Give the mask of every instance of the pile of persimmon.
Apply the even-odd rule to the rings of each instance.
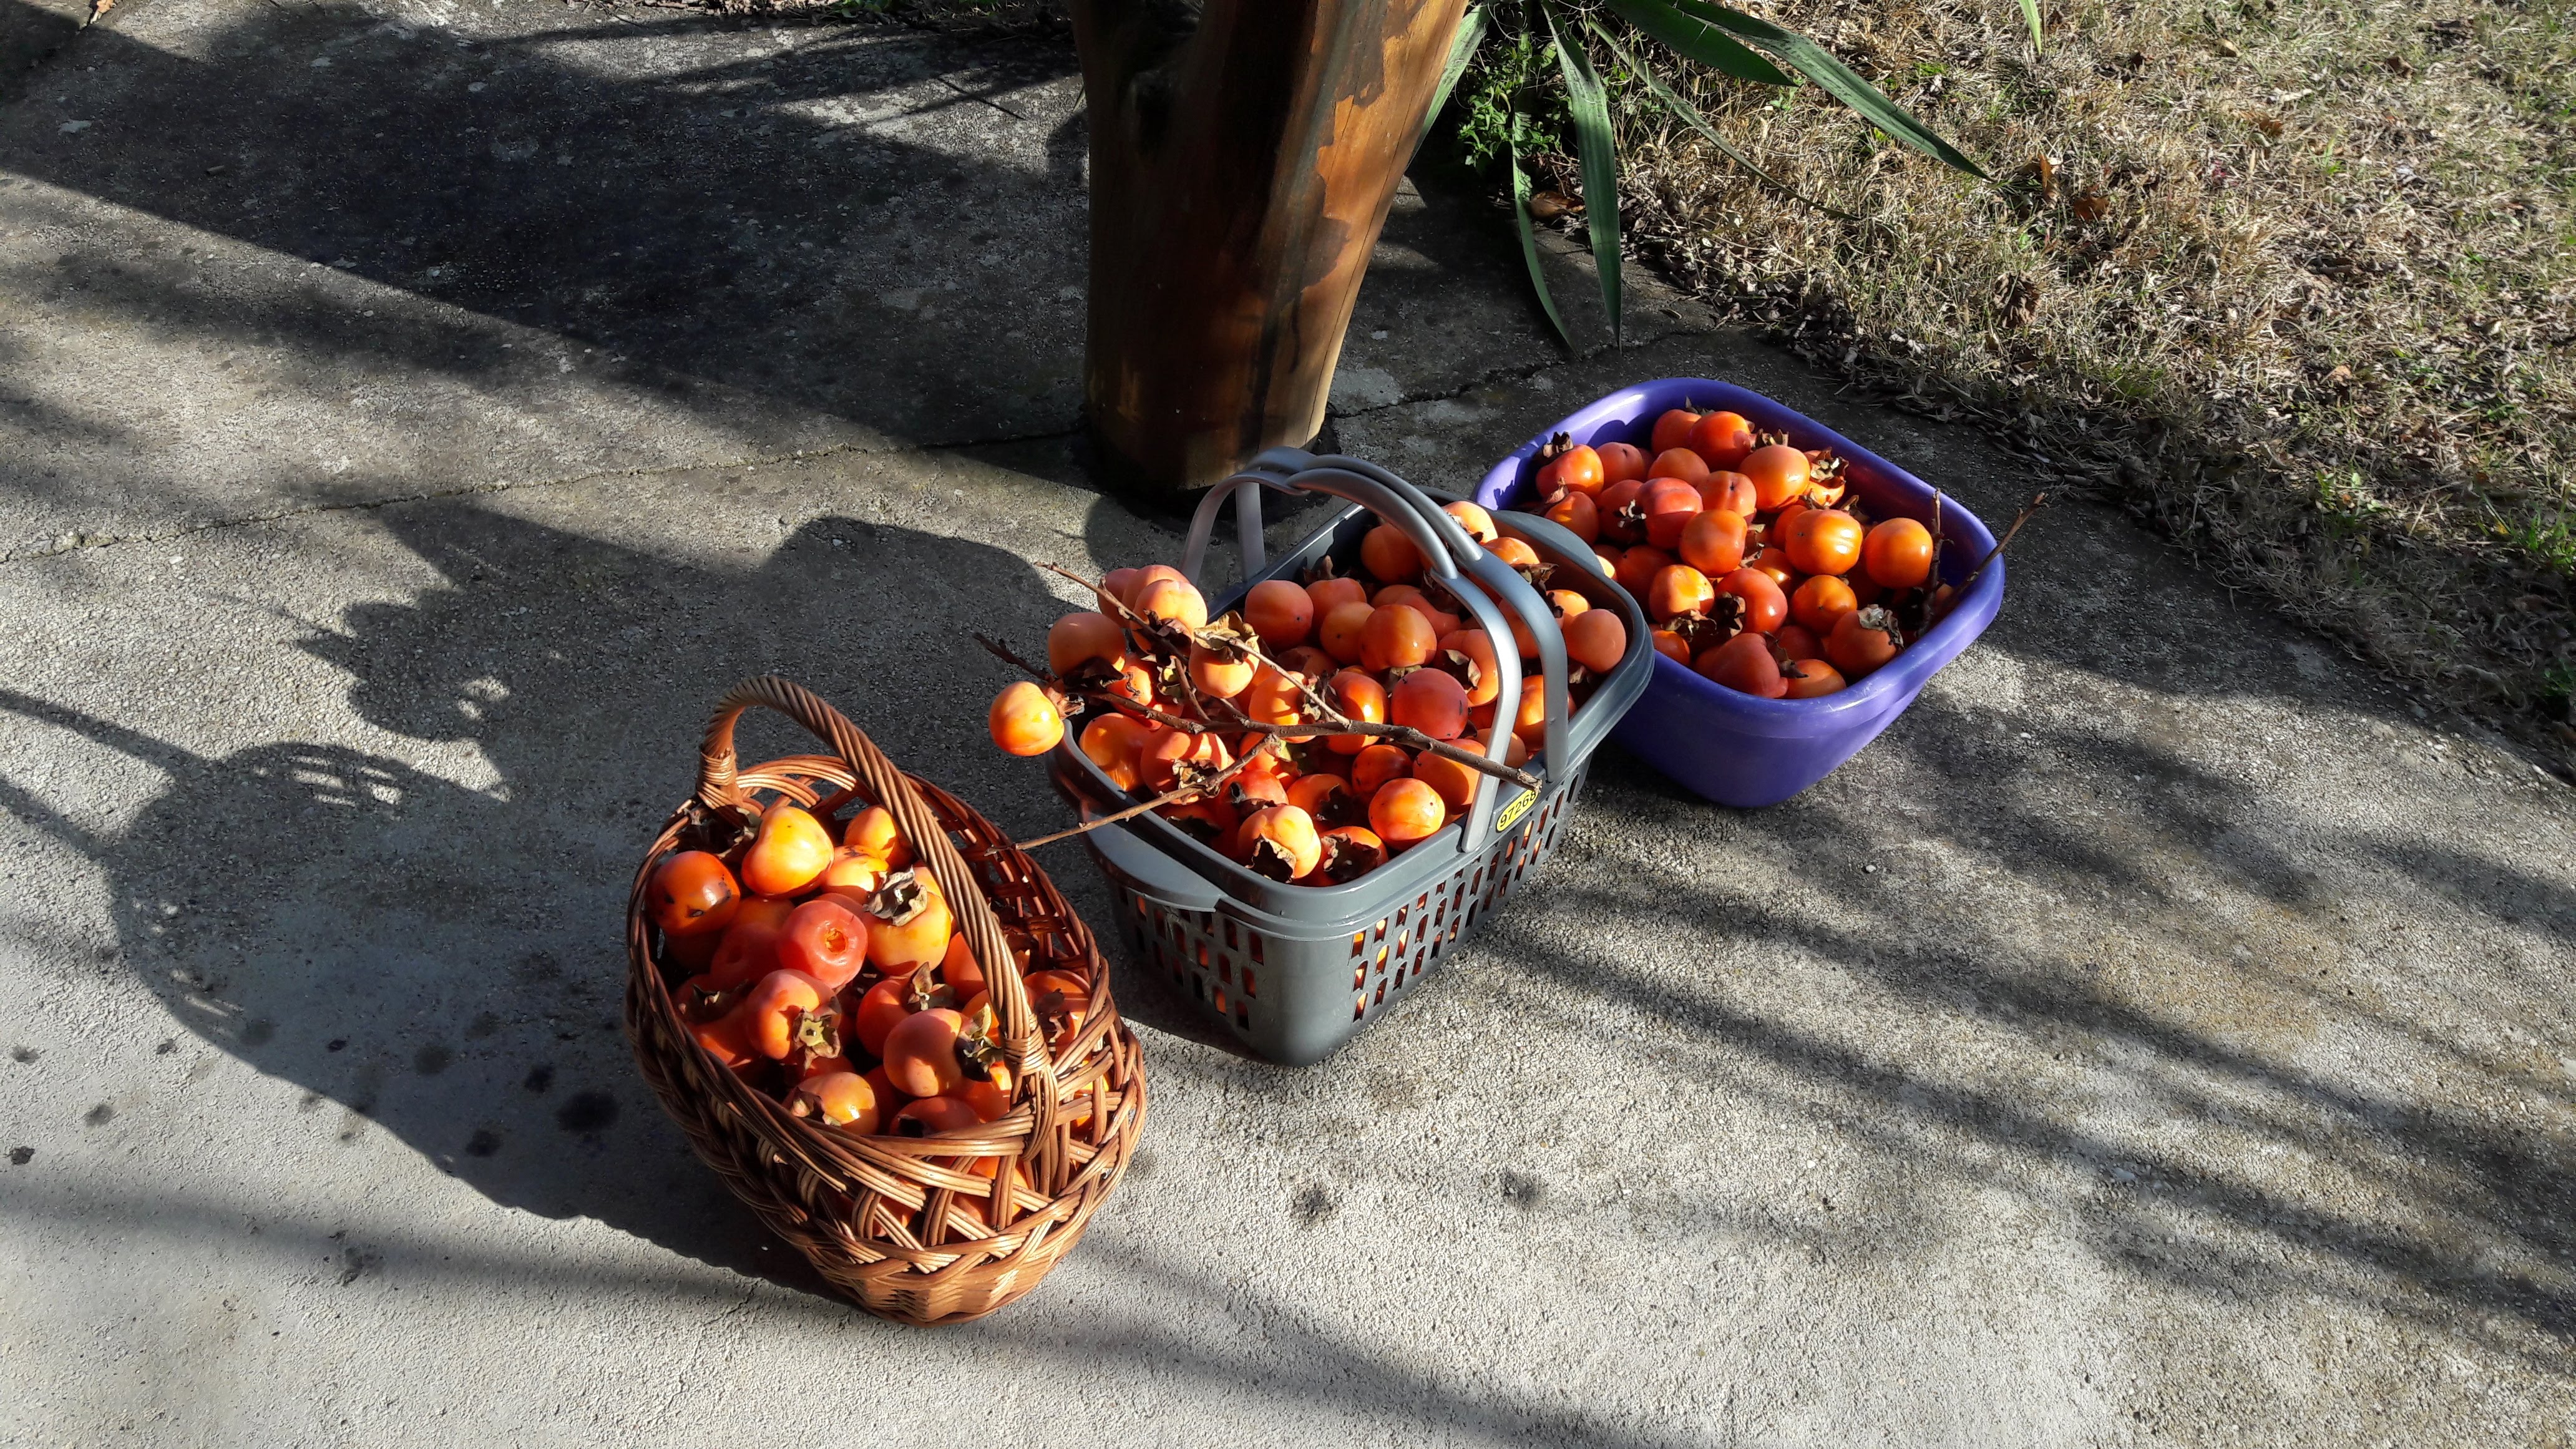
[[[915,867],[911,846],[884,807],[865,806],[840,823],[782,801],[763,812],[755,831],[725,854],[686,849],[664,859],[649,880],[647,908],[661,938],[660,961],[682,981],[672,995],[697,1042],[742,1079],[777,1098],[794,1114],[854,1134],[932,1135],[995,1120],[1009,1111],[1013,1077],[998,1040],[985,963],[974,958],[933,875]],[[1035,944],[1024,932],[1005,928],[1050,1052],[1062,1053],[1089,1013],[1088,973],[1051,964],[1030,970]],[[995,1158],[961,1159],[989,1174]],[[1073,1121],[1087,1120],[1087,1103],[1076,1096]]]
[[[1043,682],[1014,682],[993,701],[988,721],[995,744],[1015,755],[1045,754],[1066,736],[1068,716],[1082,721],[1076,745],[1119,788],[1221,855],[1274,880],[1325,887],[1353,881],[1435,834],[1471,807],[1486,772],[1456,756],[1487,756],[1501,728],[1507,767],[1516,771],[1542,742],[1545,718],[1535,639],[1515,616],[1511,644],[1525,663],[1518,698],[1501,701],[1496,641],[1428,574],[1416,545],[1397,527],[1380,523],[1363,537],[1357,572],[1345,574],[1327,557],[1300,582],[1279,578],[1253,584],[1239,610],[1211,620],[1201,591],[1167,565],[1114,571],[1097,588],[1101,609],[1066,614],[1049,629]],[[1551,571],[1524,541],[1500,535],[1481,506],[1456,501],[1445,511],[1543,593],[1563,633],[1574,709],[1626,653],[1627,631],[1617,610],[1594,609],[1580,592],[1547,588]],[[1352,722],[1399,731],[1351,732]]]
[[[1591,544],[1611,574],[1648,611],[1656,650],[1718,683],[1763,698],[1810,698],[1833,693],[1893,660],[1947,605],[1951,590],[1935,581],[1936,547],[1933,532],[1912,517],[1873,518],[1841,477],[1840,461],[1826,449],[1800,450],[1781,437],[1757,435],[1748,420],[1734,412],[1673,409],[1658,417],[1643,448],[1629,441],[1577,446],[1561,433],[1542,451],[1534,509]]]

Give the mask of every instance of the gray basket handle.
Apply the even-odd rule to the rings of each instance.
[[[1513,569],[1486,551],[1430,496],[1377,464],[1336,455],[1318,459],[1293,448],[1267,450],[1201,498],[1185,548],[1182,571],[1195,585],[1224,500],[1235,497],[1245,580],[1253,579],[1264,567],[1258,507],[1260,489],[1325,493],[1361,505],[1404,532],[1423,557],[1428,572],[1464,604],[1493,644],[1498,671],[1497,718],[1487,758],[1499,764],[1507,758],[1511,731],[1500,721],[1503,709],[1517,710],[1522,682],[1519,653],[1502,609],[1518,612],[1538,646],[1542,677],[1545,758],[1553,763],[1569,759],[1567,663],[1560,626],[1542,597]],[[1482,779],[1458,842],[1462,854],[1481,849],[1500,801],[1494,782]]]

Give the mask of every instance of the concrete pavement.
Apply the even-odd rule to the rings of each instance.
[[[2219,590],[2112,511],[2068,504],[2024,534],[2004,616],[1883,739],[1804,798],[1762,813],[1707,808],[1608,751],[1551,874],[1409,1005],[1320,1068],[1290,1073],[1222,1051],[1160,982],[1123,976],[1157,1096],[1141,1161],[1079,1252],[1027,1302],[964,1330],[899,1330],[825,1300],[694,1160],[638,1082],[615,1023],[623,881],[660,815],[686,791],[701,710],[734,677],[769,668],[812,682],[899,756],[1030,835],[1063,821],[1036,768],[992,753],[974,721],[1003,673],[963,641],[970,626],[1034,641],[1071,593],[1037,562],[1097,570],[1176,555],[1177,529],[1084,491],[1070,455],[1082,270],[1077,90],[1062,46],[563,6],[127,0],[0,109],[0,819],[0,973],[17,1005],[0,1071],[0,1441],[35,1444],[685,1443],[878,1435],[925,1443],[2063,1444],[2551,1444],[2576,1434],[2575,798],[2554,776]],[[1818,415],[1998,520],[2035,486],[1970,436],[1856,402],[1643,287],[1625,351],[1567,363],[1548,350],[1488,217],[1444,196],[1404,201],[1362,300],[1337,392],[1339,441],[1431,484],[1462,484],[1535,427],[1622,380],[1694,371],[1733,377]],[[1078,847],[1044,856],[1097,923],[1108,902]]]

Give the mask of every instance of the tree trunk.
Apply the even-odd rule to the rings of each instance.
[[[1321,428],[1335,362],[1367,262],[1419,133],[1465,0],[1072,0],[1089,107],[1090,283],[1085,403],[1097,474],[1120,490],[1170,500],[1217,481],[1265,446],[1308,443]]]

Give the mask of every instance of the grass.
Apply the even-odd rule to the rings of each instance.
[[[2040,55],[2013,0],[1964,7],[1782,0],[1756,12],[1816,38],[1994,173],[1988,186],[1898,148],[1819,95],[1699,81],[1689,96],[1742,152],[1803,200],[1762,183],[1619,82],[1623,209],[1633,250],[1703,297],[1915,409],[1982,421],[2013,447],[2163,525],[2210,566],[2424,689],[2565,746],[2576,657],[2576,484],[2576,203],[2576,30],[2568,3],[2063,3],[2050,6]],[[1557,190],[1580,193],[1570,161],[1548,157]]]

